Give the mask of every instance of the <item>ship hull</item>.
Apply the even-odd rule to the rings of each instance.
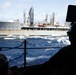
[[[67,32],[69,28],[67,27],[54,27],[56,26],[50,27],[51,26],[47,27],[49,26],[43,27],[34,27],[32,26],[28,27],[30,26],[24,27],[26,26],[17,22],[0,22],[0,35],[23,35],[27,36],[38,35],[67,35]]]
[[[20,35],[31,36],[35,35],[33,36],[38,35],[45,35],[43,36],[48,35],[56,36],[59,35],[67,35],[67,30],[63,31],[61,30],[57,31],[59,30],[0,30],[0,35]]]

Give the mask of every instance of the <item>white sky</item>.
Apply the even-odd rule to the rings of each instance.
[[[34,9],[34,20],[37,21],[43,21],[45,19],[45,15],[48,14],[48,20],[49,20],[52,13],[54,12],[56,14],[55,17],[57,19],[54,19],[58,22],[62,23],[63,24],[64,23],[66,18],[67,8],[69,4],[75,5],[76,4],[76,0],[0,0],[0,21],[4,21],[13,20],[19,19],[22,23],[23,21],[23,10],[25,10],[26,14],[27,18],[28,17],[28,13],[30,8],[33,7]]]

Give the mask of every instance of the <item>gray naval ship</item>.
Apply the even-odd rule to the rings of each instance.
[[[0,24],[0,35],[14,35],[18,36],[16,35],[20,36],[24,36],[27,35],[25,36],[38,35],[60,35],[60,34],[62,35],[66,35],[67,30],[70,28],[65,26],[64,27],[60,26],[55,26],[54,23],[54,12],[53,15],[53,19],[50,25],[47,24],[47,15],[46,18],[46,24],[40,24],[36,26],[34,23],[34,10],[32,6],[29,11],[29,16],[27,21],[27,25],[26,22],[26,18],[25,13],[24,11],[23,16],[24,20],[23,23],[20,23],[19,20],[17,20],[13,22],[7,22],[1,21]]]

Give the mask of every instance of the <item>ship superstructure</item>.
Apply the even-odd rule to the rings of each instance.
[[[0,24],[0,30],[21,30],[21,26],[22,27],[24,26],[18,22],[7,22],[1,21]]]

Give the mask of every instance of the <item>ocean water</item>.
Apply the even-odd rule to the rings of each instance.
[[[60,48],[61,48],[68,45],[69,43],[70,45],[70,43],[67,36],[29,36],[31,37],[18,38],[14,37],[16,38],[12,38],[0,37],[0,53],[2,53],[6,55],[8,59],[9,63],[9,67],[13,66],[17,66],[19,67],[24,66],[24,42],[26,39],[26,66],[36,65],[37,64],[41,64],[49,60],[56,52],[60,50]]]

